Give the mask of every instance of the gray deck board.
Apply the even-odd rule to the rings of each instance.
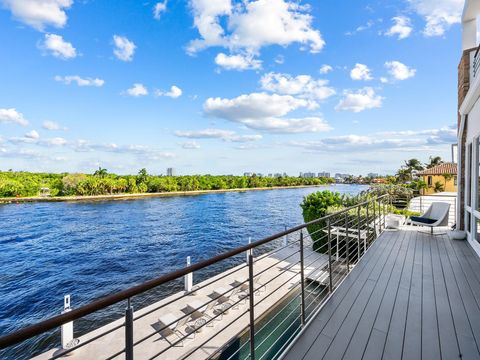
[[[450,240],[447,236],[432,236],[418,232],[416,228],[405,227],[401,232],[384,232],[315,317],[289,350],[284,355],[284,359],[455,359],[480,359],[480,259],[467,243]]]

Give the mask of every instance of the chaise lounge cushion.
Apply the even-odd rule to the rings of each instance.
[[[412,216],[409,218],[413,221],[426,224],[432,224],[438,221],[439,220],[427,218],[428,217],[422,217]]]

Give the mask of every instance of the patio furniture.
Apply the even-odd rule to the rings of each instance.
[[[446,233],[434,233],[434,227],[448,226],[450,204],[445,202],[433,202],[427,210],[423,215],[419,217],[415,216],[411,216],[410,219],[411,224],[430,227],[430,235],[441,235]]]
[[[169,338],[173,336],[177,337],[180,341],[181,346],[183,346],[183,339],[187,337],[180,329],[187,324],[191,317],[186,316],[179,320],[171,313],[168,313],[163,315],[158,318],[159,325],[162,329],[159,334],[168,342],[170,342]]]
[[[206,322],[206,326],[211,327],[213,326],[213,323],[210,321],[214,319],[207,313],[215,307],[216,301],[211,301],[207,304],[203,303],[198,300],[193,300],[186,304],[187,310],[190,314],[191,318],[196,322],[194,322],[195,332],[200,327],[202,327]],[[205,321],[197,321],[201,319]]]

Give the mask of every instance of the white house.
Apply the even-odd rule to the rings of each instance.
[[[480,52],[478,31],[480,19],[480,0],[466,0],[462,18],[463,33],[462,38],[462,55],[458,69],[458,104],[459,108],[458,131],[458,174],[459,182],[458,187],[457,226],[467,232],[469,241],[473,248],[480,254],[480,201],[479,194],[480,134]]]

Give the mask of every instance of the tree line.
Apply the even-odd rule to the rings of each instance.
[[[92,174],[76,173],[53,173],[7,172],[0,172],[0,197],[20,197],[37,196],[42,194],[52,196],[74,196],[105,195],[129,193],[152,193],[182,191],[238,189],[266,187],[280,187],[310,185],[319,185],[332,183],[334,179],[326,178],[272,177],[250,176],[216,175],[159,176],[148,174],[146,169],[141,169],[137,175],[120,175],[109,173],[106,169],[100,168]]]

